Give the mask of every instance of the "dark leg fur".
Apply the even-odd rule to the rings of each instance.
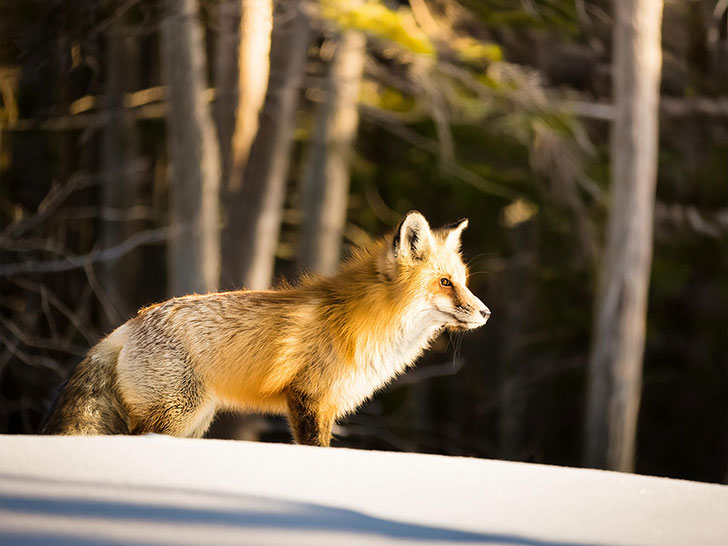
[[[296,443],[305,445],[322,446],[329,446],[331,437],[331,430],[334,420],[326,418],[317,410],[315,402],[309,396],[294,390],[287,391],[288,413],[289,422]]]

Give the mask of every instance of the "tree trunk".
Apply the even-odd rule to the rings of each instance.
[[[217,45],[216,86],[216,114],[219,133],[223,170],[223,186],[233,197],[242,187],[244,170],[258,126],[259,117],[265,98],[269,75],[269,63],[273,10],[271,0],[229,0],[221,4],[219,22],[220,32]],[[234,205],[236,200],[225,200]]]
[[[271,281],[282,213],[296,112],[304,71],[310,34],[309,21],[303,10],[303,2],[277,2],[278,11],[274,19],[272,36],[270,74],[264,106],[260,116],[260,125],[245,169],[244,182],[235,200],[234,213],[228,218],[224,248],[233,286],[255,289],[267,288]]]
[[[537,270],[536,255],[537,242],[535,222],[527,220],[511,226],[510,231],[513,253],[506,277],[508,300],[506,308],[503,342],[503,361],[501,373],[500,411],[499,420],[499,456],[504,459],[513,460],[522,460],[524,448],[526,444],[526,422],[529,372],[531,367],[528,356],[524,354],[523,341],[530,331],[529,322],[533,313],[532,296],[532,272]]]
[[[238,97],[238,74],[237,70],[238,56],[238,46],[240,39],[241,0],[224,0],[218,5],[217,18],[218,35],[215,46],[215,55],[214,76],[215,93],[214,114],[217,130],[221,161],[221,191],[225,192],[230,176],[232,145],[232,138],[235,128],[235,114]]]
[[[633,471],[637,422],[641,388],[648,286],[651,264],[653,216],[657,165],[659,88],[661,67],[661,27],[662,0],[622,0],[614,3],[616,10],[613,68],[616,118],[612,131],[612,197],[604,261],[596,310],[596,328],[590,361],[585,460],[589,466],[626,471]]]
[[[329,70],[326,86],[326,96],[318,111],[315,130],[302,187],[303,228],[297,264],[303,269],[329,274],[335,273],[340,259],[342,237],[346,218],[349,188],[349,170],[353,143],[356,137],[358,122],[358,96],[366,54],[366,38],[361,32],[346,31],[341,36]]]
[[[119,244],[141,228],[140,223],[124,217],[123,213],[129,212],[138,202],[138,177],[140,173],[134,171],[133,162],[138,152],[138,135],[132,112],[125,108],[123,100],[125,93],[135,90],[138,83],[139,50],[137,39],[123,23],[113,23],[107,34],[105,96],[109,119],[102,132],[102,183],[101,194],[102,214],[100,236],[102,249]],[[130,316],[139,306],[136,297],[135,283],[139,262],[139,252],[133,252],[113,261],[99,264],[99,282],[114,303],[114,308],[120,315],[114,323],[103,313],[104,331],[108,331]],[[107,212],[122,213],[121,218],[109,218]]]
[[[171,201],[171,218],[174,232],[169,245],[169,285],[172,296],[214,290],[218,285],[220,256],[218,207],[220,174],[219,151],[208,105],[203,98],[206,72],[202,30],[198,21],[198,6],[196,0],[165,0],[165,18],[161,28],[165,78],[169,92],[168,135],[172,174],[170,187]]]
[[[273,15],[272,0],[242,0],[242,6],[238,55],[238,97],[232,146],[232,171],[228,186],[233,193],[242,187],[244,171],[258,127],[260,112],[265,100],[270,68],[269,56],[270,52]]]
[[[225,136],[230,139],[225,145],[229,147],[227,163],[223,171],[227,173],[224,183],[226,196],[224,203],[228,220],[228,227],[224,234],[224,247],[222,269],[224,285],[235,287],[241,280],[239,245],[240,238],[239,227],[239,220],[243,215],[255,214],[245,200],[243,189],[246,167],[253,143],[258,130],[260,114],[264,104],[269,79],[271,36],[273,20],[273,6],[270,0],[243,0],[240,7],[242,15],[239,21],[237,52],[234,56],[237,60],[235,101],[232,110],[227,114],[233,121],[232,132]]]

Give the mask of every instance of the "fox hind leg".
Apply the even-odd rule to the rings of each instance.
[[[125,406],[129,413],[131,434],[158,433],[181,437],[201,437],[207,431],[216,410],[216,399],[197,371],[187,351],[174,339],[159,334],[157,343],[153,344],[139,342],[128,344],[121,353],[118,366],[118,388]]]
[[[207,401],[203,403],[189,403],[197,401],[187,399],[159,404],[149,409],[144,419],[140,420],[132,430],[132,434],[141,434],[152,433],[165,434],[180,437],[190,437],[201,438],[207,430],[214,416],[215,408],[211,402]]]
[[[215,414],[216,404],[200,380],[192,373],[187,373],[172,384],[167,384],[156,392],[147,392],[137,407],[141,410],[138,414],[131,434],[158,433],[181,437],[201,437],[207,430]]]

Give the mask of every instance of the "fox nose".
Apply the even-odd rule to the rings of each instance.
[[[485,319],[487,320],[490,316],[491,314],[490,310],[486,307],[485,307],[480,310],[480,312],[481,316]]]

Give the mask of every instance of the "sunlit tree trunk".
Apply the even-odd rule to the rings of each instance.
[[[244,168],[258,127],[259,116],[264,102],[269,76],[270,48],[273,14],[272,0],[226,0],[220,4],[218,12],[218,38],[216,46],[215,84],[216,90],[215,114],[220,143],[222,170],[222,186],[225,191],[232,194],[242,186]]]
[[[303,223],[298,263],[301,268],[328,274],[335,273],[340,258],[342,238],[348,204],[350,160],[358,126],[358,96],[366,54],[366,38],[361,32],[347,31],[340,36],[328,74],[324,101],[319,108],[301,191],[302,197]]]
[[[238,96],[232,145],[232,170],[228,188],[233,192],[242,186],[244,170],[258,128],[260,112],[264,103],[268,83],[270,66],[269,62],[273,16],[272,0],[242,0],[240,32],[238,51]]]
[[[233,131],[225,136],[231,140],[224,144],[229,147],[224,184],[225,199],[224,204],[228,218],[232,220],[225,231],[223,241],[223,279],[225,285],[234,285],[240,282],[240,272],[236,267],[240,262],[238,255],[240,236],[236,229],[238,225],[237,220],[240,216],[251,213],[244,199],[245,170],[253,142],[258,130],[260,113],[264,103],[269,78],[271,37],[273,18],[273,6],[271,0],[242,0],[239,10],[242,15],[239,19],[239,27],[236,60],[237,58],[235,104],[234,110],[225,114],[234,120]]]
[[[116,22],[107,32],[106,51],[105,106],[109,117],[102,133],[102,186],[101,190],[102,218],[100,230],[101,247],[106,248],[119,244],[140,228],[139,222],[133,222],[127,216],[138,203],[139,173],[134,171],[133,163],[137,154],[138,136],[133,113],[124,106],[124,94],[134,90],[138,80],[139,52],[137,39],[123,23]],[[139,254],[133,252],[114,261],[99,264],[99,282],[109,296],[118,315],[117,320],[113,323],[106,313],[102,314],[105,330],[111,329],[127,318],[138,307],[135,292]]]
[[[657,164],[659,90],[661,67],[661,28],[662,0],[621,0],[614,2],[616,12],[614,36],[613,79],[616,117],[612,131],[612,195],[605,254],[596,312],[596,328],[590,361],[586,437],[586,463],[590,466],[627,471],[633,470],[634,464],[636,431],[641,389],[648,287],[651,264],[653,215]]]
[[[234,285],[254,289],[267,288],[271,281],[282,214],[296,112],[304,71],[310,34],[309,22],[302,2],[282,2],[277,2],[272,32],[270,74],[267,92],[258,130],[248,159],[235,213],[228,218],[225,254],[229,260]]]
[[[169,246],[169,287],[172,295],[210,291],[218,286],[220,261],[218,208],[220,173],[220,161],[217,141],[208,106],[203,96],[206,73],[206,62],[196,0],[165,0],[165,18],[161,26],[163,66],[169,95],[167,121],[171,168],[170,188],[171,198],[171,219],[174,230]]]

